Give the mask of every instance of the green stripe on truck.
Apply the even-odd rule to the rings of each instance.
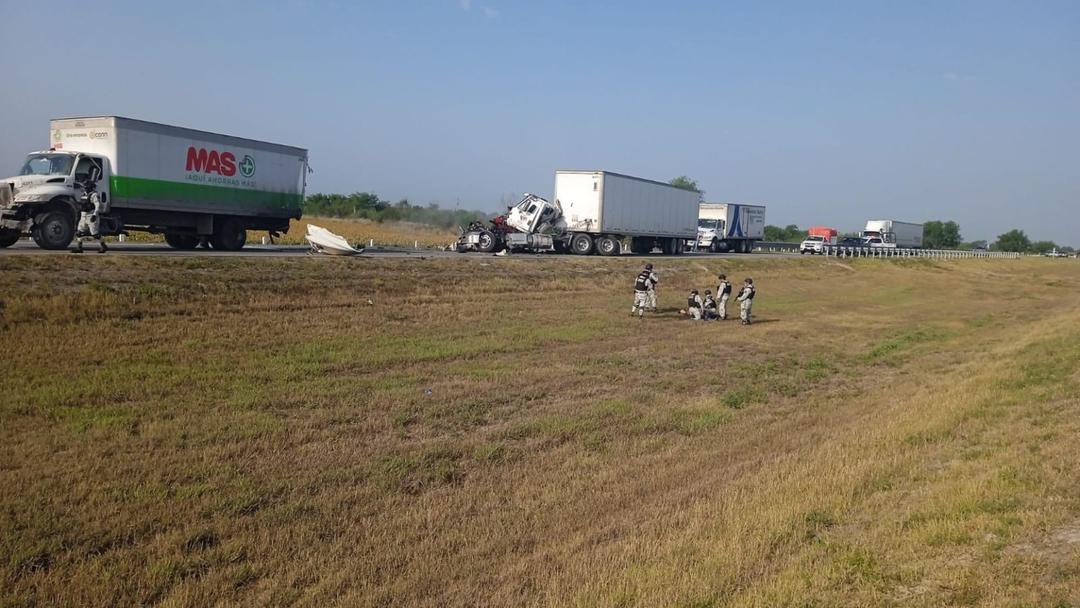
[[[299,208],[303,200],[300,194],[242,189],[202,184],[166,181],[119,176],[112,176],[110,181],[113,199],[144,199],[166,201],[183,201],[203,205],[222,204],[231,207],[249,207],[254,209],[273,210],[280,211]]]

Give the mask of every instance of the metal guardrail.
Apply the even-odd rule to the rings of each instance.
[[[824,246],[822,254],[829,257],[907,258],[954,259],[973,258],[996,259],[1019,259],[1022,254],[1011,252],[958,250],[918,249],[883,247],[854,247]],[[783,243],[759,242],[755,247],[755,251],[772,252],[798,252],[800,248],[799,244]]]
[[[780,242],[757,241],[754,245],[754,251],[773,252],[799,252],[800,248],[800,243]]]

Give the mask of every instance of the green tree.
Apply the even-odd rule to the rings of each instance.
[[[1022,230],[1014,229],[1000,235],[994,245],[993,249],[1000,251],[1017,252],[1025,252],[1029,250],[1031,246],[1031,242],[1028,236]]]
[[[961,244],[962,240],[959,225],[953,221],[930,221],[923,224],[924,230],[923,240],[925,248],[956,248]]]
[[[785,236],[784,229],[774,225],[766,225],[764,228],[764,235],[763,237],[765,241],[776,242],[780,242],[785,240],[784,237]]]
[[[766,225],[764,229],[764,240],[775,242],[800,242],[806,238],[806,231],[802,230],[796,225],[792,224],[782,228],[774,225]]]
[[[407,221],[449,228],[465,225],[476,219],[485,219],[487,214],[475,211],[440,209],[437,204],[432,203],[426,206],[412,205],[406,198],[392,204],[388,201],[383,200],[373,193],[355,193],[348,195],[319,193],[310,195],[305,200],[303,211],[305,216],[313,216],[368,219],[376,222],[391,221]]]
[[[703,193],[703,191],[699,189],[697,182],[687,176],[683,175],[678,177],[674,178],[669,181],[669,184],[678,188],[695,191]]]
[[[1058,248],[1055,242],[1047,240],[1037,241],[1031,243],[1029,249],[1030,252],[1043,254],[1049,252]]]

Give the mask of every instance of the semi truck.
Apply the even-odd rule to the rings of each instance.
[[[748,253],[752,251],[755,242],[759,241],[764,237],[765,217],[765,206],[731,203],[701,203],[699,209],[696,247],[700,249],[707,249],[711,252],[725,252]]]
[[[605,171],[557,170],[555,174],[553,202],[533,194],[527,194],[515,205],[486,224],[475,221],[464,231],[457,243],[458,251],[496,252],[501,250],[541,252],[549,251],[579,254],[619,255],[626,247],[633,253],[645,254],[659,248],[664,255],[684,253],[686,240],[694,237],[701,192],[678,188],[661,182]]]
[[[93,181],[105,208],[100,224],[103,236],[138,231],[162,234],[169,245],[177,249],[192,249],[204,242],[219,250],[237,250],[245,246],[247,230],[266,230],[272,235],[288,231],[290,220],[300,218],[308,170],[308,153],[305,149],[115,116],[54,119],[49,124],[51,146],[46,150],[30,153],[18,175],[0,182],[0,247],[8,247],[28,233],[40,248],[65,249],[74,238],[81,199],[88,179]]]
[[[873,247],[912,248],[921,248],[923,244],[923,225],[895,220],[868,220],[862,235],[868,246]]]

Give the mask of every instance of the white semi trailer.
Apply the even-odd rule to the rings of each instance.
[[[678,254],[684,252],[686,240],[695,236],[700,192],[682,189],[660,182],[604,171],[580,171],[560,170],[555,173],[554,203],[531,193],[486,226],[475,223],[464,233],[458,243],[459,250],[497,251],[504,248],[513,250],[568,252],[581,255],[596,253],[603,255],[618,255],[626,245],[633,253],[651,253],[655,248],[666,254]]]
[[[923,225],[895,220],[868,220],[862,235],[870,247],[910,248],[921,248],[923,244]]]
[[[765,223],[765,206],[730,203],[701,203],[699,211],[697,238],[697,248],[717,252],[731,251],[738,253],[748,253],[752,251],[754,243],[763,239]]]
[[[0,247],[10,246],[25,232],[43,249],[65,249],[73,239],[78,215],[78,204],[88,178],[97,177],[96,188],[107,209],[101,220],[102,234],[119,234],[134,230],[163,234],[169,246],[190,250],[204,241],[221,250],[235,250],[244,247],[247,230],[267,230],[273,234],[288,231],[290,219],[300,219],[308,165],[306,149],[113,116],[58,119],[50,121],[50,149],[29,154],[19,174],[0,183]]]

